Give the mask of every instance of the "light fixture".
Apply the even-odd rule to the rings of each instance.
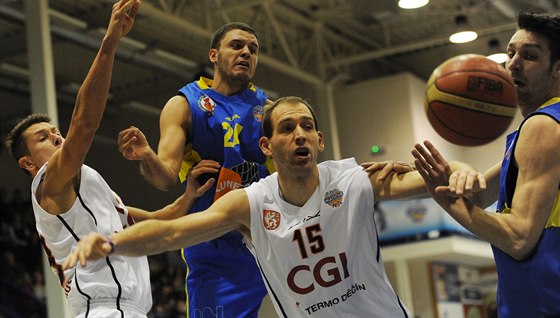
[[[466,43],[475,40],[478,36],[476,32],[468,29],[467,26],[468,23],[466,15],[459,15],[455,17],[455,21],[457,32],[453,34],[449,37],[450,42],[455,43]]]
[[[498,40],[494,38],[488,42],[489,49],[491,54],[486,57],[500,64],[505,63],[508,59],[508,55],[505,53],[501,51],[500,44]]]
[[[426,5],[429,1],[430,0],[399,0],[398,4],[400,8],[405,9],[414,9],[422,7]]]

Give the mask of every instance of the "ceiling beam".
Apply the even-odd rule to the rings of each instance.
[[[345,65],[349,65],[399,54],[412,52],[413,51],[441,45],[450,44],[448,37],[441,37],[430,40],[422,40],[397,46],[372,51],[347,58],[334,61],[329,64],[329,67],[339,67]],[[507,31],[512,31],[516,29],[517,23],[510,23],[481,30],[476,30],[480,37],[481,36],[491,35]]]
[[[157,22],[167,24],[173,27],[199,37],[210,40],[213,35],[213,31],[208,30],[178,17],[167,14],[149,3],[143,3],[141,15],[159,21]],[[294,66],[264,54],[260,54],[259,61],[264,65],[272,69],[280,72],[308,83],[315,84],[322,82],[318,77]]]

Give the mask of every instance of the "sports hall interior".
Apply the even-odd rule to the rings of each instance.
[[[401,9],[395,0],[230,0],[224,1],[178,0],[144,0],[134,28],[119,46],[107,108],[85,163],[100,172],[127,205],[156,209],[173,201],[183,190],[179,184],[167,192],[155,190],[140,174],[138,164],[122,158],[117,147],[116,138],[119,131],[132,125],[143,129],[151,146],[155,148],[159,137],[158,116],[164,104],[180,87],[202,76],[213,77],[207,54],[213,30],[226,22],[240,21],[251,25],[259,35],[260,48],[259,63],[253,82],[267,92],[271,99],[289,95],[303,96],[317,110],[320,130],[325,134],[326,148],[319,161],[354,157],[358,163],[394,159],[412,162],[410,151],[415,143],[429,138],[448,158],[468,162],[481,172],[501,159],[505,134],[482,146],[465,147],[452,144],[438,135],[429,123],[424,110],[424,92],[428,78],[435,68],[448,59],[461,54],[489,55],[504,50],[516,26],[515,19],[517,11],[560,12],[560,0],[430,0],[425,6],[414,9]],[[14,124],[31,112],[53,113],[64,135],[67,130],[76,94],[98,49],[111,10],[112,0],[0,0],[0,136],[3,140]],[[385,228],[379,228],[383,244],[382,253],[389,278],[400,297],[415,317],[454,317],[476,310],[492,318],[496,278],[490,246],[462,229],[430,200],[403,203],[392,202],[379,207],[385,216]],[[0,150],[1,267],[0,276],[0,317],[66,317],[61,291],[44,260],[36,232],[30,200],[30,178],[19,170],[2,143]],[[153,318],[184,317],[184,264],[178,251],[149,257],[153,289],[154,305],[149,315]],[[464,26],[476,31],[479,37],[470,43],[449,43],[449,35]],[[276,317],[273,310],[267,302],[261,311],[261,317]],[[521,115],[517,112],[507,131],[511,131],[520,123]],[[399,219],[409,223],[408,228],[398,228]]]

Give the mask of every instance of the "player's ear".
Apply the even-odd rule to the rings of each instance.
[[[217,57],[218,53],[217,49],[216,49],[213,48],[209,50],[208,55],[210,62],[213,64],[217,62]]]
[[[23,156],[18,160],[18,164],[20,168],[24,169],[30,172],[34,169],[36,168],[36,164],[28,158],[26,157],[28,156]]]
[[[268,138],[263,136],[259,140],[259,146],[261,150],[265,156],[270,157],[272,156],[272,152],[270,148],[270,143]]]
[[[557,78],[560,78],[560,59],[553,63],[552,68],[553,76]]]
[[[318,151],[320,152],[324,151],[325,146],[324,145],[324,139],[323,135],[321,131],[317,131],[319,138],[319,146]]]

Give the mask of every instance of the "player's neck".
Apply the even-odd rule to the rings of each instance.
[[[314,169],[311,175],[307,176],[300,175],[296,177],[292,176],[282,177],[279,173],[279,192],[282,199],[290,204],[301,207],[309,200],[319,185],[319,178],[318,169]]]
[[[226,80],[217,75],[213,82],[212,89],[222,95],[227,96],[232,96],[240,93],[249,87],[249,83],[232,80]]]
[[[519,101],[519,105],[521,113],[522,113],[523,117],[525,117],[529,115],[538,109],[542,106],[547,102],[551,100],[554,96],[545,95],[547,96],[542,96],[538,98],[533,98],[532,100],[528,101]]]

